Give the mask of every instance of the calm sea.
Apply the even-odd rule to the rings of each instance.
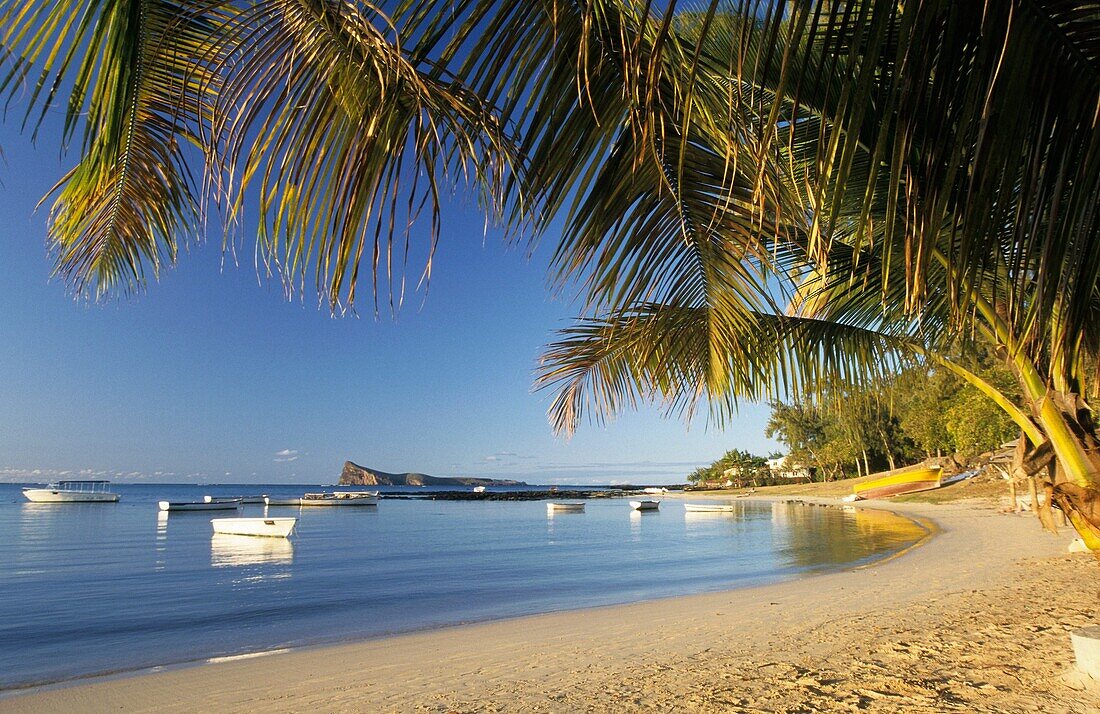
[[[0,689],[269,649],[376,636],[460,623],[755,585],[874,561],[910,544],[924,534],[914,523],[887,514],[798,505],[739,502],[735,514],[687,514],[679,500],[665,500],[657,513],[632,513],[625,499],[591,500],[584,513],[547,516],[545,502],[382,500],[377,508],[270,509],[271,515],[298,515],[297,533],[289,540],[212,535],[210,519],[232,512],[157,513],[156,500],[200,500],[204,494],[295,496],[319,486],[113,485],[123,498],[118,504],[32,504],[24,500],[17,485],[0,484]],[[239,515],[263,516],[264,506],[243,506]]]

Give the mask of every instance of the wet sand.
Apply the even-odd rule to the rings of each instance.
[[[901,556],[869,568],[809,577],[775,585],[461,626],[389,638],[240,659],[33,692],[0,700],[0,712],[140,711],[555,712],[696,711],[765,712],[838,711],[901,712],[1100,712],[1100,683],[1070,676],[1073,658],[1068,631],[1100,622],[1100,562],[1091,554],[1066,555],[1070,530],[1057,537],[1042,532],[1033,517],[1001,514],[975,504],[877,504],[934,524],[937,534]]]

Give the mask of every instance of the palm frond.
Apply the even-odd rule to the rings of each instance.
[[[211,2],[170,2],[163,0],[113,0],[101,3],[60,0],[53,3],[9,3],[2,11],[3,36],[0,42],[14,53],[15,61],[1,88],[16,94],[35,69],[39,72],[28,103],[27,118],[37,128],[68,79],[72,82],[66,107],[64,137],[81,136],[81,158],[51,192],[57,194],[49,216],[49,238],[58,258],[56,270],[78,294],[92,293],[98,297],[117,291],[128,292],[144,286],[147,266],[156,275],[165,263],[174,263],[181,244],[198,233],[202,205],[189,166],[187,152],[199,144],[197,127],[209,114],[211,97],[218,91],[217,64],[210,37],[221,16]]]
[[[586,416],[598,423],[641,402],[663,403],[669,414],[691,417],[702,402],[709,405],[709,414],[720,424],[735,414],[739,398],[754,401],[821,395],[841,385],[872,385],[893,371],[901,363],[922,353],[921,342],[911,336],[828,320],[756,312],[753,323],[736,330],[716,330],[709,309],[650,304],[629,311],[583,320],[559,333],[559,339],[545,349],[537,379],[537,387],[556,391],[548,416],[557,433],[571,434]]]
[[[440,225],[439,209],[443,194],[466,179],[485,190],[483,207],[495,216],[501,209],[492,188],[499,185],[512,157],[492,108],[460,85],[414,65],[390,20],[374,5],[334,0],[282,0],[252,5],[238,16],[225,44],[250,48],[227,65],[225,87],[219,99],[215,132],[221,139],[223,187],[237,216],[254,186],[259,205],[257,260],[269,271],[278,272],[288,289],[301,289],[310,270],[319,293],[334,311],[355,302],[361,269],[371,273],[377,312],[380,274],[390,279],[389,303],[395,310],[404,293],[404,270],[411,248],[409,228],[425,208],[430,214],[430,243],[422,277],[428,277]]]

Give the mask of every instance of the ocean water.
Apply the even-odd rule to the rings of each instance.
[[[270,508],[269,514],[298,516],[297,532],[289,540],[213,535],[210,520],[233,512],[157,513],[156,500],[200,500],[204,494],[295,496],[319,486],[274,486],[112,485],[123,497],[118,504],[32,504],[24,500],[17,485],[0,484],[0,690],[264,650],[378,636],[468,622],[756,585],[873,562],[917,541],[925,532],[909,520],[879,512],[739,501],[734,514],[689,514],[677,499],[666,499],[656,513],[631,512],[626,499],[590,500],[584,513],[547,516],[545,502],[436,501],[383,499],[377,508]],[[264,516],[264,506],[243,506],[239,516]]]

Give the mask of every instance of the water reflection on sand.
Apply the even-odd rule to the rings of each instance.
[[[927,534],[926,528],[913,520],[888,511],[860,508],[847,508],[791,502],[771,503],[773,544],[777,551],[794,565],[814,569],[842,562],[856,563],[878,552],[901,547],[920,540]]]

